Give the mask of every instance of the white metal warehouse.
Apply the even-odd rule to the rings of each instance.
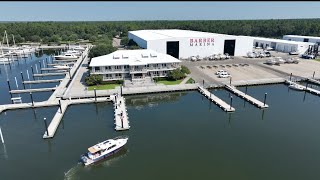
[[[171,55],[176,58],[181,59],[186,59],[192,56],[198,56],[202,58],[210,56],[214,54],[223,54],[227,53],[232,56],[245,56],[247,53],[252,51],[253,43],[253,39],[243,36],[238,36],[205,32],[193,31],[189,30],[169,29],[162,30],[146,30],[128,31],[128,38],[136,42],[141,48],[150,49],[162,53]]]
[[[276,39],[257,37],[253,37],[254,41],[254,46],[256,47],[260,47],[265,48],[270,47],[274,49],[275,51],[284,52],[295,52],[295,51],[301,54],[305,53],[309,48],[309,47],[314,45],[314,43],[308,42],[302,42],[292,41],[280,39]]]
[[[318,43],[316,44],[320,45],[320,37],[311,36],[307,36],[293,35],[284,35],[283,38],[285,40],[294,41],[305,42]]]

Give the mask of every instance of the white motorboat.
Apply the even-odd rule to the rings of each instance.
[[[273,59],[268,59],[266,62],[266,64],[271,65],[273,65],[277,62]]]
[[[86,50],[85,49],[84,47],[80,46],[76,46],[72,47],[73,50],[82,51]]]
[[[82,155],[81,156],[81,162],[86,166],[97,162],[101,160],[105,159],[110,156],[114,154],[120,150],[126,144],[128,140],[128,137],[122,136],[120,136],[115,138],[106,140],[102,142],[88,148],[88,152]]]
[[[67,65],[56,65],[52,67],[55,67],[53,68],[66,69],[70,69],[72,68]]]
[[[73,54],[79,57],[80,55],[81,57],[81,52],[76,50],[67,50],[66,54]]]
[[[306,88],[305,87],[296,83],[290,83],[289,86],[289,88],[296,90],[302,91]]]
[[[62,55],[55,56],[53,57],[57,60],[75,60],[79,58],[75,55],[70,53],[66,53]]]

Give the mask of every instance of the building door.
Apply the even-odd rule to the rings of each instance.
[[[309,39],[308,38],[304,38],[303,42],[309,42]]]
[[[276,43],[275,42],[271,42],[271,49],[272,47],[275,51],[276,47]]]
[[[235,48],[235,40],[225,40],[224,47],[224,54],[227,53],[231,56],[234,56]]]
[[[172,56],[178,59],[179,59],[179,41],[168,41],[167,44],[167,54]]]

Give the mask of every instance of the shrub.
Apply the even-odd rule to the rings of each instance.
[[[185,66],[181,66],[181,72],[186,74],[190,74],[191,73],[189,69]]]
[[[103,81],[102,75],[97,75],[93,74],[85,78],[85,83],[89,86],[97,85],[102,84],[102,79]]]

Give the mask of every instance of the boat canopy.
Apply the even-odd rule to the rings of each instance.
[[[93,154],[101,150],[99,147],[97,150],[96,146],[91,146],[93,147],[88,148],[88,151]]]

